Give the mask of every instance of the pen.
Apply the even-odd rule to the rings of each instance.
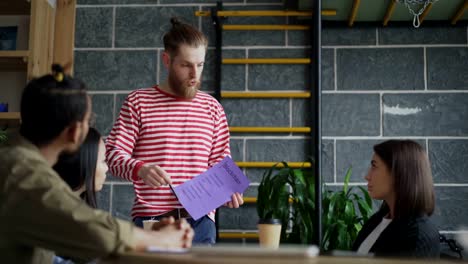
[[[175,197],[179,200],[179,198],[178,198],[176,193],[173,187],[172,188],[172,184],[168,184]]]
[[[176,193],[174,189],[171,184],[168,184],[175,197],[176,197],[178,201],[180,199],[178,198]],[[180,210],[177,210],[178,214],[178,219],[180,219]]]

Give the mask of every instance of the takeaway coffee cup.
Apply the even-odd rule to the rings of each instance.
[[[275,249],[279,247],[280,238],[281,232],[281,223],[280,219],[260,219],[258,223],[259,237],[260,248],[261,247],[267,248],[271,248]]]
[[[156,220],[143,220],[143,228],[146,230],[152,230],[153,224],[160,221]]]

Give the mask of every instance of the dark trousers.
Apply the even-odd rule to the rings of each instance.
[[[191,218],[186,219],[191,226],[194,230],[195,234],[193,241],[193,244],[216,244],[216,229],[215,224],[207,215],[195,221]],[[152,219],[155,220],[159,220],[159,217],[136,217],[133,221],[136,226],[143,228],[143,221]]]

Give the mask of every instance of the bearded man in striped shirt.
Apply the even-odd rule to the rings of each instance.
[[[202,32],[190,25],[182,23],[173,17],[171,20],[172,28],[164,37],[165,50],[162,57],[168,72],[167,80],[163,84],[152,87],[135,90],[128,95],[122,107],[119,115],[106,141],[106,156],[110,171],[114,175],[133,182],[135,193],[135,199],[132,211],[132,217],[136,225],[142,227],[143,220],[172,216],[176,218],[186,218],[196,232],[192,243],[215,244],[216,232],[213,212],[196,221],[184,210],[168,185],[177,186],[204,172],[230,154],[228,125],[225,113],[219,102],[207,93],[199,91],[208,41]],[[237,208],[243,204],[242,194],[235,193],[226,205],[231,208]]]

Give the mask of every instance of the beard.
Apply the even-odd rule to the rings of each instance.
[[[168,79],[168,83],[173,93],[178,96],[187,99],[193,99],[196,95],[201,85],[201,79],[199,80],[192,79],[188,80],[182,80],[178,78],[177,78],[176,74],[169,72]]]

